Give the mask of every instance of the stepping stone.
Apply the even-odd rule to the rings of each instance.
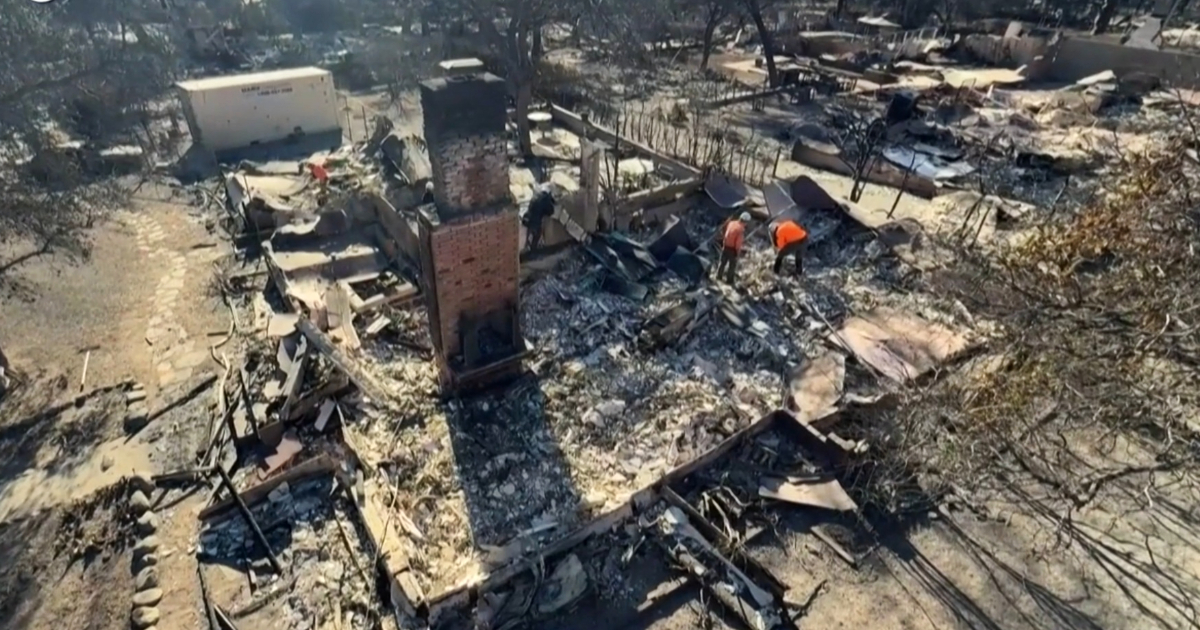
[[[133,553],[135,558],[142,557],[156,552],[159,548],[161,544],[159,538],[155,535],[150,535],[138,541],[134,546]]]
[[[143,535],[150,535],[155,534],[159,526],[159,518],[151,511],[146,511],[137,521],[137,528],[139,533]]]
[[[158,609],[154,607],[144,607],[134,609],[131,615],[131,621],[135,630],[146,630],[156,624],[160,618],[160,613]]]
[[[140,516],[150,510],[151,505],[148,496],[140,490],[134,490],[129,500],[129,505],[132,512]]]
[[[124,431],[129,434],[135,433],[145,427],[149,422],[149,414],[143,405],[141,408],[133,407],[128,411],[123,424]]]
[[[157,570],[154,566],[147,566],[139,571],[135,577],[135,591],[142,591],[159,587],[159,578]]]
[[[135,471],[128,479],[130,484],[133,489],[142,491],[144,494],[148,495],[153,492],[156,486],[154,482],[151,474],[145,471]]]
[[[161,602],[163,595],[163,591],[158,588],[150,588],[150,589],[139,591],[133,597],[132,602],[135,607],[152,607]]]

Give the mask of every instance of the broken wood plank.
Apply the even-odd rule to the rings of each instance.
[[[374,403],[386,406],[391,406],[395,403],[382,385],[378,383],[373,375],[362,369],[360,365],[335,346],[332,340],[311,321],[307,319],[301,319],[297,326],[301,333],[312,343],[316,350],[326,356],[339,370],[343,372],[360,391]]]
[[[259,426],[250,396],[249,387],[249,379],[244,365],[239,368],[239,376],[241,387],[241,395],[243,404],[253,430],[256,436],[258,435]]]
[[[706,519],[694,506],[670,487],[664,485],[660,492],[665,500],[685,512],[692,523],[701,533],[714,541],[720,551],[729,555],[740,569],[754,574],[754,578],[764,580],[776,596],[782,598],[788,587],[763,565],[749,555],[742,552],[742,547],[734,542],[723,532]],[[748,536],[740,542],[742,546],[752,538]],[[765,529],[760,529],[755,535],[760,534]]]
[[[296,349],[296,355],[293,361],[285,368],[286,376],[282,389],[285,399],[279,414],[280,417],[287,417],[299,394],[299,390],[303,383],[308,357],[307,351],[308,345],[306,339],[301,337]]]
[[[321,405],[317,419],[315,423],[316,431],[323,432],[336,407],[336,402],[331,399],[326,399],[324,403]]]
[[[673,506],[667,509],[658,521],[658,541],[666,553],[684,566],[706,590],[742,619],[748,627],[757,630],[770,630],[782,624],[782,598],[764,589],[722,554],[695,526],[684,511]],[[692,547],[699,547],[701,557],[697,557]],[[691,546],[683,543],[690,540]]]
[[[280,313],[272,312],[269,317],[267,325],[267,337],[272,339],[285,337],[295,332],[297,324],[299,320],[299,315],[295,313]]]
[[[241,492],[241,498],[248,505],[253,505],[266,498],[269,493],[284,482],[293,482],[313,476],[331,473],[338,467],[330,455],[324,454],[303,462],[283,472]],[[202,520],[208,520],[224,513],[234,506],[232,499],[226,499],[203,509],[197,517]]]
[[[312,411],[317,409],[323,400],[337,395],[350,386],[350,380],[344,375],[339,373],[334,375],[330,381],[303,395],[291,408],[286,415],[280,414],[285,421],[294,422]]]
[[[365,314],[372,312],[388,302],[388,297],[384,294],[380,293],[371,296],[362,301],[360,306],[358,308],[354,309],[356,313]]]
[[[292,592],[298,576],[294,575],[285,583],[279,584],[275,589],[263,596],[252,601],[243,607],[231,613],[230,616],[233,619],[239,619],[250,615],[260,610],[283,595]]]
[[[377,334],[386,328],[391,324],[391,320],[385,315],[379,315],[365,328],[365,334],[368,336],[372,336]]]
[[[795,477],[787,478],[765,477],[760,480],[758,491],[759,496],[802,506],[845,512],[858,510],[858,506],[845,491],[837,480],[832,478],[812,477],[803,478]]]
[[[273,568],[278,575],[283,575],[283,568],[257,522],[224,469],[217,467],[217,472],[221,479],[222,484],[230,494],[244,520],[254,533],[255,537],[267,556]]]
[[[198,579],[201,589],[202,598],[210,630],[220,630],[220,624],[215,611],[215,607],[210,596],[206,579],[204,574],[203,565],[198,563],[197,568]]]
[[[857,559],[840,544],[829,535],[821,525],[814,525],[810,530],[813,534],[853,568],[857,568]]]
[[[202,468],[188,469],[153,475],[151,478],[155,483],[172,482],[190,480],[209,475],[215,472],[216,466],[207,466]]]

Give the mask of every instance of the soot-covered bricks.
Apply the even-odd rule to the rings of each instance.
[[[510,194],[506,136],[506,93],[503,80],[484,72],[459,73],[421,83],[425,130],[434,187],[434,205],[422,209],[422,263],[431,331],[445,385],[453,369],[472,369],[482,355],[479,348],[463,349],[464,337],[471,343],[480,338],[479,326],[491,326],[487,332],[500,334],[515,349],[523,348],[519,326],[519,268],[520,234],[518,210]]]

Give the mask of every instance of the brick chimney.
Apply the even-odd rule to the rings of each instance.
[[[455,60],[441,63],[446,76],[421,83],[425,138],[431,163],[434,203],[421,208],[420,234],[423,276],[431,331],[444,392],[486,385],[491,381],[511,375],[513,364],[518,372],[525,347],[519,324],[519,270],[520,234],[518,210],[509,190],[506,130],[506,88],[502,79],[482,71],[482,63],[475,60]]]

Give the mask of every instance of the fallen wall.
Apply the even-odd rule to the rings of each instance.
[[[1200,86],[1200,56],[1177,51],[1163,51],[1124,46],[1114,43],[1082,38],[1064,38],[1057,47],[1050,51],[1044,78],[1056,81],[1071,82],[1111,69],[1118,77],[1136,72],[1155,76],[1177,87],[1192,88]]]

